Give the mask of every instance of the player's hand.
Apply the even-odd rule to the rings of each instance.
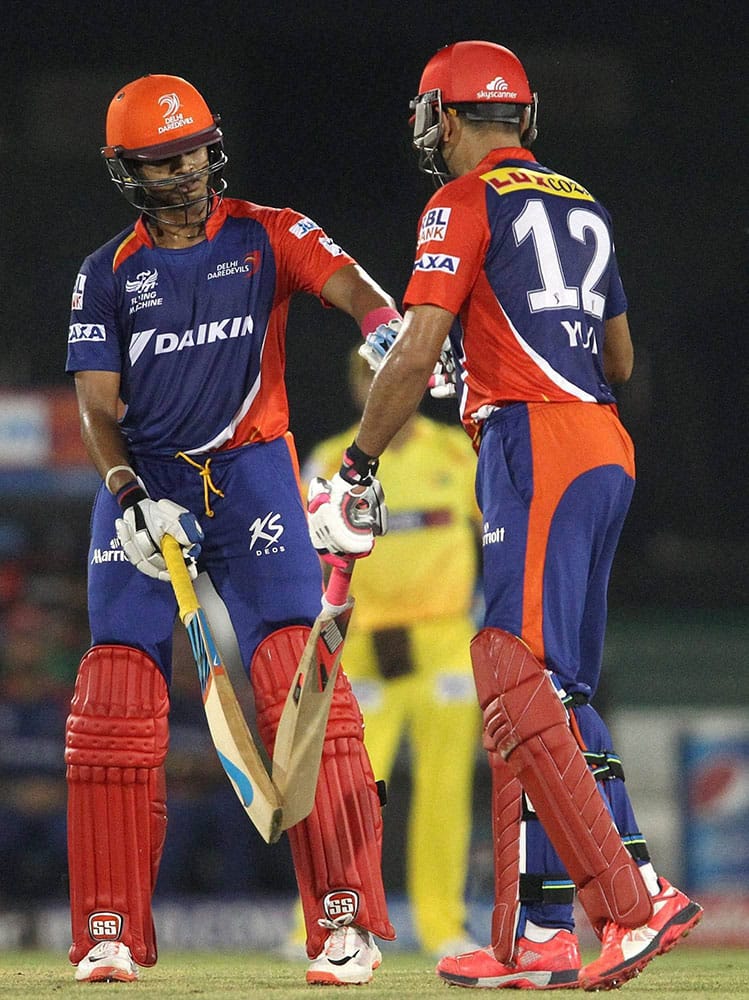
[[[359,557],[368,555],[372,551],[375,536],[382,535],[387,531],[388,514],[381,485],[375,478],[367,485],[348,483],[337,473],[330,481],[316,476],[310,483],[308,495],[309,531],[312,542],[318,553]]]
[[[449,337],[444,343],[438,360],[429,379],[428,385],[431,396],[435,398],[448,398],[456,396],[456,368]]]
[[[364,343],[360,346],[358,351],[359,355],[365,359],[373,371],[377,371],[385,355],[396,339],[403,321],[399,318],[393,318],[386,324],[381,324],[366,337]]]
[[[200,551],[204,533],[195,515],[184,507],[167,499],[156,501],[146,498],[128,507],[116,521],[117,534],[126,557],[138,570],[150,577],[167,582],[170,578],[161,550],[162,539],[166,533],[173,536],[180,544],[191,579],[195,579],[197,575],[196,561]]]

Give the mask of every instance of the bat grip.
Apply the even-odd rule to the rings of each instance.
[[[186,624],[188,617],[198,611],[199,605],[179,544],[172,536],[165,534],[162,540],[162,552],[171,580],[172,585],[178,605],[181,620]]]
[[[334,565],[332,569],[325,592],[324,599],[327,604],[333,607],[342,607],[347,603],[354,563],[351,559],[345,569]]]

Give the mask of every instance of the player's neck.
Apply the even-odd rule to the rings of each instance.
[[[205,226],[206,222],[204,213],[202,217],[177,225],[170,221],[164,221],[151,218],[147,219],[147,227],[155,245],[165,248],[180,249],[193,246],[205,240],[206,236]]]

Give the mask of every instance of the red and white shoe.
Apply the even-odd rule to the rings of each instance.
[[[76,965],[75,976],[76,981],[93,983],[100,982],[132,982],[138,979],[138,968],[132,958],[129,948],[120,941],[103,941],[93,947],[83,959]]]
[[[307,983],[327,985],[361,985],[370,982],[373,977],[373,971],[381,965],[382,956],[370,932],[354,925],[334,926],[326,940],[322,952],[310,963],[306,976]]]
[[[577,936],[561,928],[551,939],[542,943],[531,941],[524,937],[517,939],[512,963],[505,965],[496,960],[491,947],[441,959],[437,966],[436,974],[450,984],[467,987],[492,989],[507,988],[541,990],[577,988],[581,962]]]
[[[580,974],[581,986],[587,991],[615,989],[636,976],[653,958],[670,950],[697,925],[703,914],[702,907],[673,886],[665,878],[659,878],[660,892],[653,899],[653,915],[647,924],[635,929],[628,929],[612,922],[606,925],[602,940],[602,950],[598,959],[583,968]]]

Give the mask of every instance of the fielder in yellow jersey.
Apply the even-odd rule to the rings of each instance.
[[[412,764],[412,790],[407,843],[407,889],[417,938],[424,951],[443,954],[446,946],[468,944],[464,895],[470,843],[473,772],[479,742],[480,722],[469,655],[469,641],[476,630],[471,615],[478,561],[476,540],[480,517],[474,495],[475,458],[464,432],[416,414],[383,456],[381,472],[388,484],[389,529],[369,557],[358,561],[351,590],[358,602],[346,640],[345,667],[365,718],[365,740],[376,777],[388,780],[402,739],[408,738]],[[302,472],[307,483],[313,476],[331,477],[339,468],[341,454],[352,438],[353,427],[315,447]],[[363,406],[372,376],[366,362],[353,352],[350,367],[350,390],[355,402]]]

